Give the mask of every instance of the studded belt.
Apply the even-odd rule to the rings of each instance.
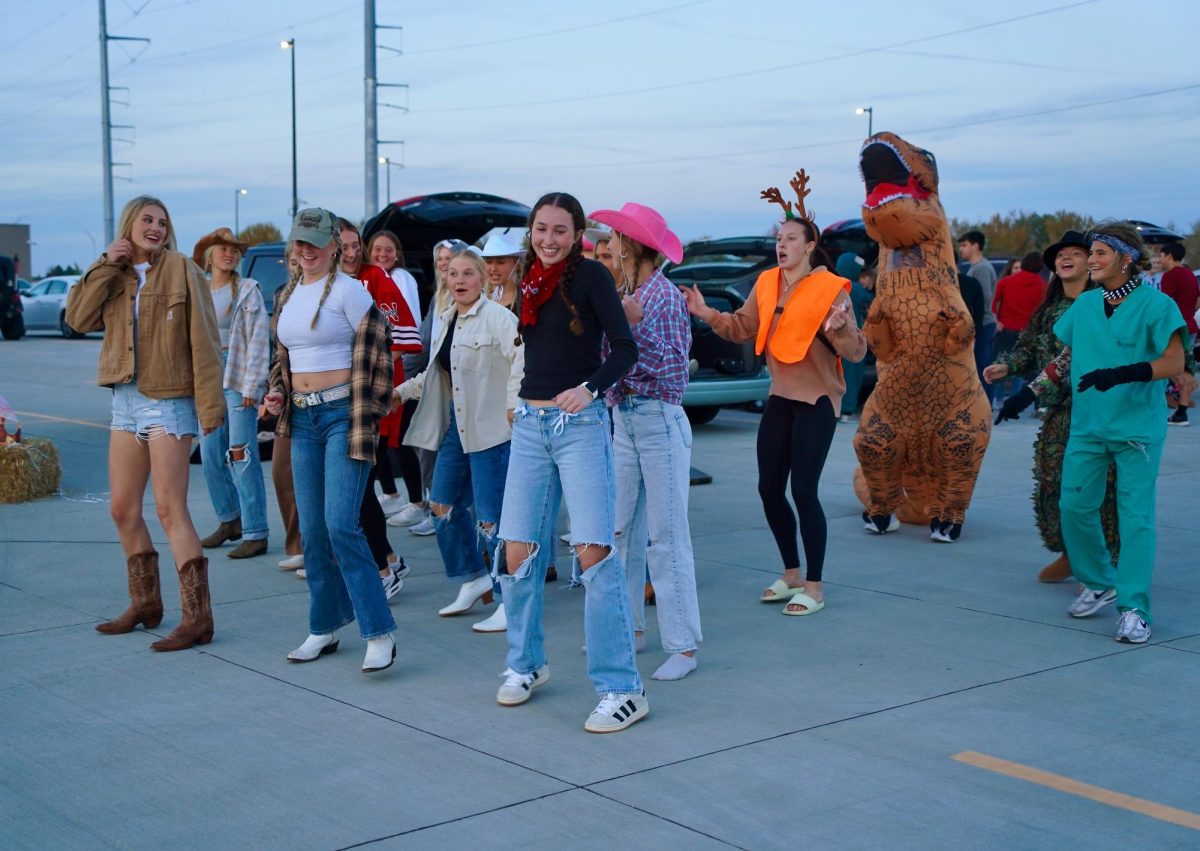
[[[303,409],[346,398],[351,395],[350,384],[347,383],[320,391],[308,393],[292,392],[291,401],[295,407]]]

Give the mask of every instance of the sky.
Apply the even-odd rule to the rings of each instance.
[[[971,5],[947,0],[808,2],[793,0],[616,0],[582,3],[565,0],[376,2],[378,33],[378,80],[409,87],[379,89],[379,137],[406,143],[379,149],[404,167],[391,167],[391,200],[437,191],[486,191],[530,204],[547,190],[569,191],[590,211],[635,201],[656,207],[683,239],[766,233],[778,217],[758,196],[802,167],[811,175],[809,207],[821,225],[858,216],[863,193],[856,161],[869,121],[854,109],[870,106],[874,129],[894,131],[938,156],[942,202],[951,217],[976,220],[1015,210],[1140,219],[1187,229],[1200,218],[1196,139],[1200,136],[1200,71],[1193,62],[1200,12],[1194,0],[1015,0]],[[385,175],[379,173],[380,200],[366,210],[364,166],[364,0],[107,0],[109,35],[150,38],[150,43],[110,42],[113,124],[115,161],[115,216],[127,200],[143,192],[165,200],[184,251],[213,228],[234,225],[234,195],[240,187],[239,223],[272,222],[286,233],[291,196],[290,58],[278,42],[295,38],[300,204],[325,206],[354,221],[375,213],[384,203]],[[30,224],[35,275],[55,264],[87,264],[105,249],[99,78],[98,0],[5,2],[6,48],[0,55],[0,114],[5,117],[0,163],[0,221]]]

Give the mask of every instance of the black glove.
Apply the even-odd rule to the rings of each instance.
[[[1141,362],[1117,367],[1096,369],[1082,376],[1079,381],[1077,391],[1082,392],[1094,386],[1098,391],[1105,392],[1120,384],[1138,382],[1148,382],[1153,380],[1152,368],[1149,362]]]
[[[1026,383],[1018,393],[1009,397],[1005,400],[996,416],[995,422],[996,426],[1008,419],[1016,420],[1025,409],[1035,402],[1036,397],[1030,386]]]

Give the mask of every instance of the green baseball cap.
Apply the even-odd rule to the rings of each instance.
[[[322,208],[308,208],[299,211],[296,215],[293,222],[291,232],[288,238],[288,242],[302,241],[310,244],[318,248],[325,248],[334,237],[338,230],[336,219],[331,212]]]

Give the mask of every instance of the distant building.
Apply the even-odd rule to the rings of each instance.
[[[0,255],[6,255],[18,260],[19,276],[29,279],[33,278],[32,267],[30,225],[26,224],[0,224]]]

